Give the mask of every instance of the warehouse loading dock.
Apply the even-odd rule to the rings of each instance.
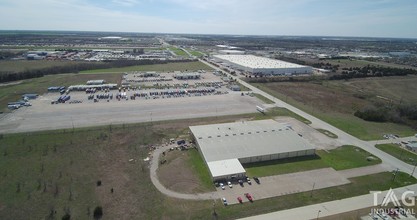
[[[251,121],[219,124],[196,126],[191,126],[190,129],[196,141],[200,153],[209,168],[213,181],[224,179],[232,179],[236,177],[244,176],[242,164],[281,159],[292,157],[306,156],[315,154],[315,148],[308,143],[286,124],[280,123],[273,120],[261,120],[257,121]]]

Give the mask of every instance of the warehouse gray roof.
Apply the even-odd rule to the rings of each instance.
[[[286,124],[279,123],[273,120],[259,120],[257,121],[251,121],[230,123],[195,126],[191,126],[190,129],[197,141],[206,162],[231,159],[238,158],[236,159],[244,158],[267,155],[315,149],[310,145]]]
[[[260,69],[264,68],[268,69],[283,68],[302,68],[307,66],[305,66],[301,65],[273,59],[251,55],[214,55],[214,57],[219,59],[226,60],[229,62],[242,66],[254,69]]]

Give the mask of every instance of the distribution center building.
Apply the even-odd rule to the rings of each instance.
[[[313,72],[313,68],[309,66],[305,66],[301,65],[273,59],[251,55],[213,55],[214,59],[226,63],[233,68],[242,71],[248,72],[252,74],[261,75],[289,75],[310,74]]]
[[[205,125],[199,126],[190,126],[190,129],[196,141],[197,146],[200,153],[207,165],[214,181],[220,180],[237,179],[241,178],[245,176],[245,171],[242,164],[302,156],[315,155],[315,148],[309,144],[293,130],[287,124],[279,123],[273,120],[259,120],[257,121],[250,121],[220,124]]]

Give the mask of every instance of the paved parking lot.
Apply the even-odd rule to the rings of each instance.
[[[86,101],[87,95],[83,92],[71,92],[71,99],[79,99],[84,98],[83,103],[77,103],[51,104],[51,100],[56,100],[59,94],[46,94],[41,96],[36,100],[31,101],[33,106],[29,107],[23,107],[8,114],[3,115],[0,119],[0,133],[24,132],[31,131],[66,128],[128,123],[145,122],[164,120],[192,118],[214,116],[230,115],[256,112],[256,105],[262,105],[261,101],[254,97],[246,96],[242,96],[238,93],[231,92],[228,94],[199,96],[172,98],[125,100],[118,101],[114,99],[109,102],[102,100],[95,104],[92,100]]]
[[[314,170],[294,173],[272,176],[259,178],[261,183],[259,184],[252,180],[252,186],[245,182],[243,188],[238,184],[233,184],[233,189],[226,186],[224,191],[218,186],[217,191],[221,197],[225,197],[230,205],[238,203],[237,197],[241,196],[244,202],[249,202],[244,195],[244,193],[250,193],[256,203],[256,200],[268,198],[301,192],[310,191],[312,190],[314,184],[314,189],[319,189],[351,183],[350,181],[332,168],[323,168]]]
[[[307,140],[310,144],[319,149],[323,149],[328,150],[336,148],[342,145],[344,145],[337,140],[339,139],[334,139],[327,136],[321,133],[315,129],[308,125],[293,118],[287,117],[280,117],[275,120],[276,121],[289,124],[297,133],[301,134],[303,138]]]

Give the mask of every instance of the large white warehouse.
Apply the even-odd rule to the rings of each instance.
[[[204,159],[210,171],[213,181],[220,180],[237,179],[245,176],[245,171],[242,164],[301,156],[315,155],[315,148],[309,144],[286,124],[279,123],[273,120],[260,120],[253,121],[195,126],[191,126],[190,129],[196,141],[199,152]]]
[[[313,72],[313,68],[309,66],[305,66],[301,65],[273,59],[251,55],[213,55],[214,59],[220,61],[227,63],[230,66],[239,70],[249,72],[253,74],[264,75],[287,75],[310,74]]]

